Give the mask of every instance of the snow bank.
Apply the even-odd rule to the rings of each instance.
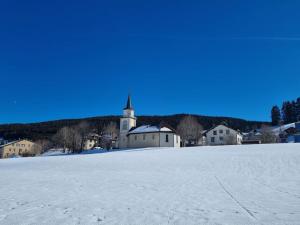
[[[108,152],[104,154],[73,155],[54,157],[21,158],[0,160],[0,169],[2,176],[0,180],[0,224],[110,224],[134,225],[171,224],[231,224],[284,224],[295,225],[300,224],[300,144],[275,144],[269,145],[230,146],[185,148],[179,149],[150,149],[144,150]]]

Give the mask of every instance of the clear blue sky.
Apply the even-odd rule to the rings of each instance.
[[[269,113],[271,106],[300,96],[300,1],[261,0],[257,1],[161,1],[53,1],[27,1],[1,0],[0,5],[0,78],[1,86],[0,123],[27,122],[42,121],[66,118],[78,118],[101,115],[120,114],[125,103],[128,91],[132,93],[134,106],[138,115],[188,113],[237,117],[252,120],[269,120]]]

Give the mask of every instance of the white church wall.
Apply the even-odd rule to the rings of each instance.
[[[135,148],[152,147],[159,147],[159,134],[157,133],[142,133],[138,134],[132,134],[128,136],[129,146],[131,148]]]

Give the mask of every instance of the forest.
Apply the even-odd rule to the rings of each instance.
[[[35,123],[21,124],[6,124],[0,125],[0,137],[3,137],[8,140],[14,140],[23,138],[33,140],[33,141],[37,140],[48,139],[52,137],[60,129],[67,126],[74,126],[79,124],[84,121],[87,122],[92,129],[96,133],[101,133],[104,127],[108,125],[111,122],[116,122],[118,125],[119,123],[120,116],[99,116],[101,117],[96,117],[77,119],[68,119]],[[245,132],[249,131],[253,129],[260,128],[262,124],[268,124],[268,122],[253,121],[249,121],[241,119],[228,117],[217,117],[197,115],[192,115],[197,118],[198,122],[202,125],[203,129],[208,129],[215,125],[225,122],[231,128]],[[175,114],[177,115],[155,116],[137,116],[137,126],[144,124],[154,125],[163,122],[176,129],[178,125],[182,118],[188,114]]]

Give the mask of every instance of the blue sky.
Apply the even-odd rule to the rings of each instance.
[[[29,122],[42,121],[66,118],[78,118],[103,115],[119,115],[125,103],[128,91],[132,94],[134,106],[138,115],[189,113],[208,115],[237,117],[252,120],[269,120],[270,108],[275,104],[280,104],[284,100],[291,100],[300,96],[300,1],[292,1],[156,1],[27,1],[1,0],[0,5],[0,78],[1,86],[0,123]]]

